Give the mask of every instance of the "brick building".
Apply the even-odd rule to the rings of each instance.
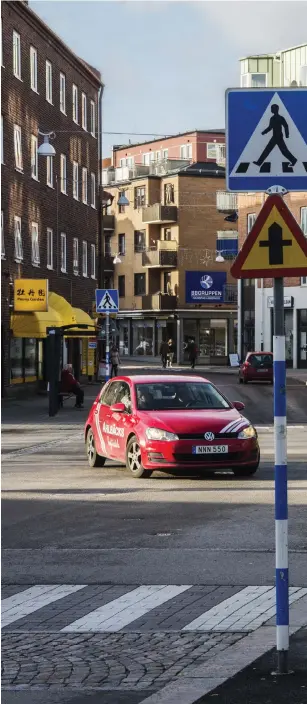
[[[190,162],[208,162],[213,164],[217,163],[221,165],[225,165],[225,130],[223,129],[201,131],[203,130],[198,130],[190,131],[169,137],[157,138],[151,141],[141,142],[136,144],[120,145],[114,146],[112,152],[112,164],[115,168],[120,167],[128,167],[131,169],[135,165],[142,165],[149,166],[151,163],[175,160],[187,160]]]
[[[2,228],[2,391],[12,384],[42,381],[46,378],[45,361],[46,325],[88,322],[97,281],[100,223],[99,190],[99,174],[101,134],[101,103],[103,88],[99,72],[77,57],[23,1],[2,2],[2,198],[1,224]],[[15,314],[11,305],[14,278],[49,279],[49,309],[47,313]],[[63,344],[63,361],[72,361],[77,375],[90,372],[86,339],[67,338]],[[55,133],[53,144],[57,154],[52,158],[40,157],[36,151],[42,140],[39,131]]]

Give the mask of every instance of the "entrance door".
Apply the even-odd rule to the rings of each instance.
[[[307,309],[297,310],[298,319],[297,323],[298,353],[298,368],[307,368]]]

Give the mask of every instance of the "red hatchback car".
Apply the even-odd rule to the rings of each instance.
[[[134,477],[150,476],[153,470],[196,469],[219,470],[230,469],[238,476],[253,475],[256,471],[261,459],[256,430],[240,412],[245,404],[238,402],[230,403],[212,383],[199,377],[171,376],[139,376],[117,377],[107,383],[99,393],[92,407],[85,425],[85,438],[89,467],[103,466],[107,458],[125,464]]]
[[[273,384],[273,354],[270,352],[249,352],[244,362],[240,367],[239,372],[239,383],[243,383],[246,384],[251,381],[267,381]]]

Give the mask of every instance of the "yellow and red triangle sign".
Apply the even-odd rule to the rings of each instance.
[[[307,276],[307,239],[283,199],[278,195],[271,195],[266,200],[231,269],[232,274],[236,279],[253,278],[278,278],[288,276]]]

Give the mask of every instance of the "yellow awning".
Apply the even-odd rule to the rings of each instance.
[[[45,312],[14,313],[11,317],[11,327],[14,337],[19,338],[37,338],[41,339],[46,337],[46,328],[54,326],[58,327],[62,325],[61,317],[58,314],[50,305],[49,310]]]
[[[48,305],[55,309],[59,315],[61,319],[61,325],[69,325],[77,322],[74,314],[74,310],[70,303],[63,297],[53,292],[50,292],[48,298]]]

